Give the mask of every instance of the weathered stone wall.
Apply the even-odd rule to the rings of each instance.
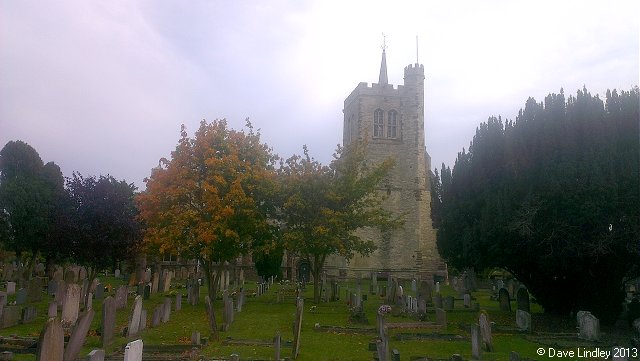
[[[343,145],[347,145],[359,138],[368,140],[367,156],[372,163],[379,163],[390,157],[394,159],[395,165],[379,191],[380,197],[386,197],[385,207],[396,214],[404,214],[404,226],[387,234],[383,234],[375,229],[363,229],[358,232],[361,237],[373,240],[379,249],[367,257],[357,256],[348,262],[340,257],[332,257],[327,263],[327,268],[330,273],[346,273],[351,276],[358,274],[364,275],[377,271],[387,271],[402,277],[432,278],[443,266],[436,247],[435,231],[432,227],[430,213],[430,204],[431,200],[429,179],[430,169],[430,158],[426,151],[424,137],[424,67],[418,64],[406,66],[404,84],[396,88],[388,84],[373,84],[369,87],[366,83],[360,83],[345,100],[344,115]],[[397,137],[393,139],[386,138],[386,129],[387,116],[392,109],[398,113]],[[374,113],[377,108],[383,110],[385,126],[383,137],[374,137]]]

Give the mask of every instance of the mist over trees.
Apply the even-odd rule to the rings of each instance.
[[[453,169],[443,165],[432,181],[432,215],[434,226],[438,229],[437,240],[439,251],[451,266],[458,268],[473,267],[477,272],[492,267],[504,268],[525,284],[546,311],[567,314],[572,311],[590,310],[605,322],[613,322],[619,314],[624,296],[623,283],[640,275],[640,218],[639,139],[638,86],[628,91],[607,91],[605,100],[590,94],[586,88],[567,98],[562,90],[557,94],[550,94],[540,104],[530,97],[514,122],[493,117],[480,125],[468,149],[459,153]]]

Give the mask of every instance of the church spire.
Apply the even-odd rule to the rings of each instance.
[[[386,38],[384,34],[383,32],[383,34],[382,57],[378,84],[385,85],[389,84],[388,83],[387,68],[386,61]]]

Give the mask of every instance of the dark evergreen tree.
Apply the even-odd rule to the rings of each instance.
[[[524,283],[547,311],[563,313],[580,310],[590,310],[605,322],[612,322],[618,316],[623,296],[623,282],[640,274],[640,204],[638,104],[639,92],[636,87],[629,91],[607,92],[606,103],[584,89],[566,99],[563,92],[548,95],[543,104],[529,98],[514,122],[491,118],[479,127],[468,151],[459,153],[452,171],[443,166],[439,177],[434,177],[432,206],[434,223],[438,228],[438,246],[442,256],[455,268],[472,267],[479,271],[488,267],[501,267],[508,270]]]

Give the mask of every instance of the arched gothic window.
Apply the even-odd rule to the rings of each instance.
[[[387,125],[387,138],[391,138],[393,139],[397,138],[398,130],[397,113],[395,110],[391,110],[388,112]]]
[[[382,110],[377,108],[374,112],[374,129],[373,136],[377,138],[384,137],[384,119],[383,121],[384,114]]]

